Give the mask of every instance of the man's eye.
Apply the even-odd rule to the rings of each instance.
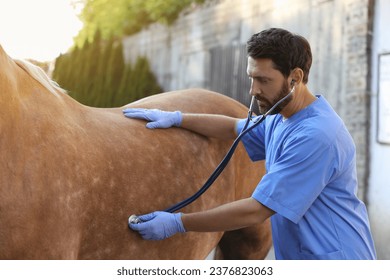
[[[259,82],[263,84],[266,84],[270,81],[267,79],[259,79]]]

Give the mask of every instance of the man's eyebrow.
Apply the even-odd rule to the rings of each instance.
[[[257,75],[250,75],[248,72],[247,74],[249,78],[252,78],[257,79],[268,80],[272,80],[272,78],[267,76]]]

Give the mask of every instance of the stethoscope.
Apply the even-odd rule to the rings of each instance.
[[[295,92],[295,82],[296,81],[292,80],[291,85],[293,86],[290,92],[286,96],[282,98],[277,102],[264,114],[262,116],[255,119],[253,117],[253,111],[252,109],[255,103],[256,96],[252,96],[250,104],[246,121],[241,131],[233,143],[225,156],[216,168],[208,179],[204,184],[196,193],[182,201],[162,211],[172,213],[177,211],[192,203],[204,193],[214,182],[222,172],[227,165],[233,155],[236,148],[243,136],[263,122],[268,115],[272,113],[275,108]],[[131,215],[128,219],[128,224],[133,223],[141,223],[142,221],[135,215]],[[250,127],[249,125],[251,121],[253,123]]]

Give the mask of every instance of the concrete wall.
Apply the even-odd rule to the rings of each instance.
[[[359,186],[359,196],[367,202],[367,194],[374,198],[368,181],[370,169],[370,134],[370,120],[371,56],[369,55],[371,46],[372,10],[375,0],[221,0],[214,0],[199,8],[194,8],[182,14],[175,24],[169,27],[156,24],[133,36],[124,39],[125,58],[130,62],[140,55],[147,56],[160,83],[166,91],[192,87],[201,87],[219,91],[235,98],[248,105],[247,91],[249,87],[242,61],[246,62],[245,53],[242,51],[248,38],[254,33],[270,27],[281,27],[302,35],[311,43],[313,55],[313,64],[309,78],[309,86],[313,93],[324,95],[343,119],[354,139],[357,149],[357,162]],[[383,250],[389,251],[388,246]],[[382,204],[386,199],[382,197]],[[383,149],[376,152],[382,153]]]
[[[390,7],[390,1],[386,0],[376,0],[375,15],[373,36],[372,63],[371,104],[371,118],[372,122],[371,126],[370,165],[370,171],[368,197],[370,218],[376,244],[378,256],[383,259],[390,259],[390,225],[389,221],[390,213],[389,203],[390,199],[390,144],[380,143],[377,140],[377,136],[378,128],[377,123],[379,111],[378,110],[379,79],[380,79],[378,71],[379,65],[379,55],[386,53],[390,53],[390,36],[388,31],[390,24],[390,19],[389,15]],[[379,94],[390,96],[390,91],[386,91]],[[390,112],[386,112],[388,117]],[[389,102],[386,106],[390,106]]]

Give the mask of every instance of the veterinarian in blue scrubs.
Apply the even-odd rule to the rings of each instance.
[[[323,96],[312,95],[307,86],[308,78],[312,60],[310,46],[306,39],[283,29],[272,28],[253,35],[247,43],[248,59],[248,75],[251,81],[251,95],[256,97],[262,115],[284,97],[288,97],[259,125],[243,137],[242,141],[252,161],[266,160],[266,173],[258,184],[251,197],[226,204],[210,210],[194,213],[176,213],[156,212],[139,216],[143,223],[130,225],[133,230],[139,231],[143,238],[158,240],[167,238],[179,232],[194,231],[223,231],[237,229],[261,223],[271,216],[272,232],[276,259],[375,259],[376,255],[365,204],[357,198],[356,154],[354,142],[343,122]],[[140,118],[148,120],[147,127],[152,129],[176,126],[191,130],[209,137],[215,137],[223,139],[234,139],[240,132],[246,121],[222,116],[194,114],[138,109],[124,109],[125,116],[132,118]]]

